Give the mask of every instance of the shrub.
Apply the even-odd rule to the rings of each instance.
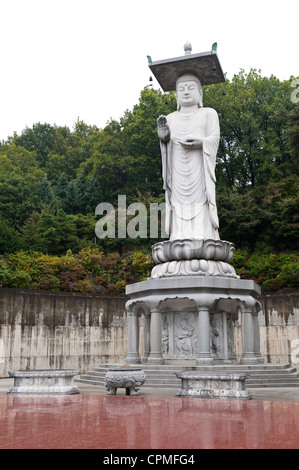
[[[136,251],[122,256],[116,252],[105,254],[97,248],[87,247],[74,255],[70,249],[62,256],[50,255],[37,252],[29,252],[21,251],[0,256],[0,287],[13,287],[39,289],[55,291],[100,292],[105,292],[109,294],[125,294],[125,285],[144,280],[150,277],[151,271],[154,264],[151,256],[140,251]],[[298,253],[268,253],[264,250],[249,253],[245,250],[236,250],[232,263],[240,277],[246,279],[252,279],[263,286],[264,290],[272,292],[282,289],[298,289],[299,283]]]
[[[237,273],[241,278],[252,279],[263,286],[266,291],[276,291],[285,288],[290,288],[295,289],[299,287],[299,282],[298,253],[287,253],[273,254],[275,253],[264,254],[259,252],[255,252],[250,255],[245,253],[241,253],[236,250],[237,255],[236,259],[233,263]]]

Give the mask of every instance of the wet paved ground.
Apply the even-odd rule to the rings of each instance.
[[[107,450],[167,449],[187,451],[205,449],[299,449],[299,387],[287,388],[250,390],[253,396],[251,400],[242,400],[183,398],[175,396],[176,389],[165,389],[141,388],[138,396],[125,396],[125,389],[120,389],[116,396],[108,396],[104,387],[76,383],[81,391],[76,395],[52,396],[7,394],[8,388],[13,385],[12,379],[0,379],[0,449],[103,449]],[[110,459],[119,454],[105,452]]]

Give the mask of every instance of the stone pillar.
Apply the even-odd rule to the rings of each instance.
[[[222,312],[223,336],[223,357],[224,359],[228,359],[229,355],[228,354],[228,340],[227,321],[227,314],[226,312]]]
[[[264,363],[264,360],[261,354],[260,347],[260,333],[258,317],[258,313],[254,313],[253,316],[253,321],[254,341],[254,353],[259,363]]]
[[[246,308],[243,313],[242,324],[242,333],[243,349],[243,353],[240,362],[244,364],[254,364],[258,362],[258,361],[254,352],[254,332],[252,310],[248,308]]]
[[[126,360],[127,363],[132,364],[140,364],[141,362],[139,351],[139,327],[137,314],[132,308],[128,308],[128,354]]]
[[[150,354],[148,358],[148,363],[155,364],[164,364],[164,359],[162,355],[162,320],[160,311],[158,307],[151,307],[150,314]]]
[[[200,306],[198,308],[198,351],[197,355],[196,360],[198,364],[207,363],[213,363],[213,359],[211,355],[210,342],[210,328],[209,311],[208,307]]]
[[[144,363],[148,362],[148,358],[150,354],[150,316],[149,314],[145,314],[144,317],[144,353],[142,358],[142,362]]]

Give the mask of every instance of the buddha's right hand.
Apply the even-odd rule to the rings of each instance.
[[[158,132],[158,136],[161,141],[166,142],[169,140],[170,136],[170,130],[168,125],[167,122],[166,116],[162,116],[159,116],[157,120]]]

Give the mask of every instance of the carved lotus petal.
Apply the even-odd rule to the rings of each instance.
[[[194,259],[190,260],[173,261],[164,263],[154,266],[151,273],[151,278],[159,278],[173,276],[186,276],[190,275],[203,276],[226,276],[234,278],[240,277],[236,273],[234,268],[229,264],[225,262],[221,261],[207,260],[202,259],[198,260]]]
[[[174,261],[192,260],[196,259],[199,260],[203,259],[206,260],[223,261],[229,263],[232,259],[235,248],[233,243],[225,241],[209,239],[199,240],[185,239],[187,240],[168,240],[163,242],[159,242],[152,247],[152,256],[155,264],[159,264]]]

